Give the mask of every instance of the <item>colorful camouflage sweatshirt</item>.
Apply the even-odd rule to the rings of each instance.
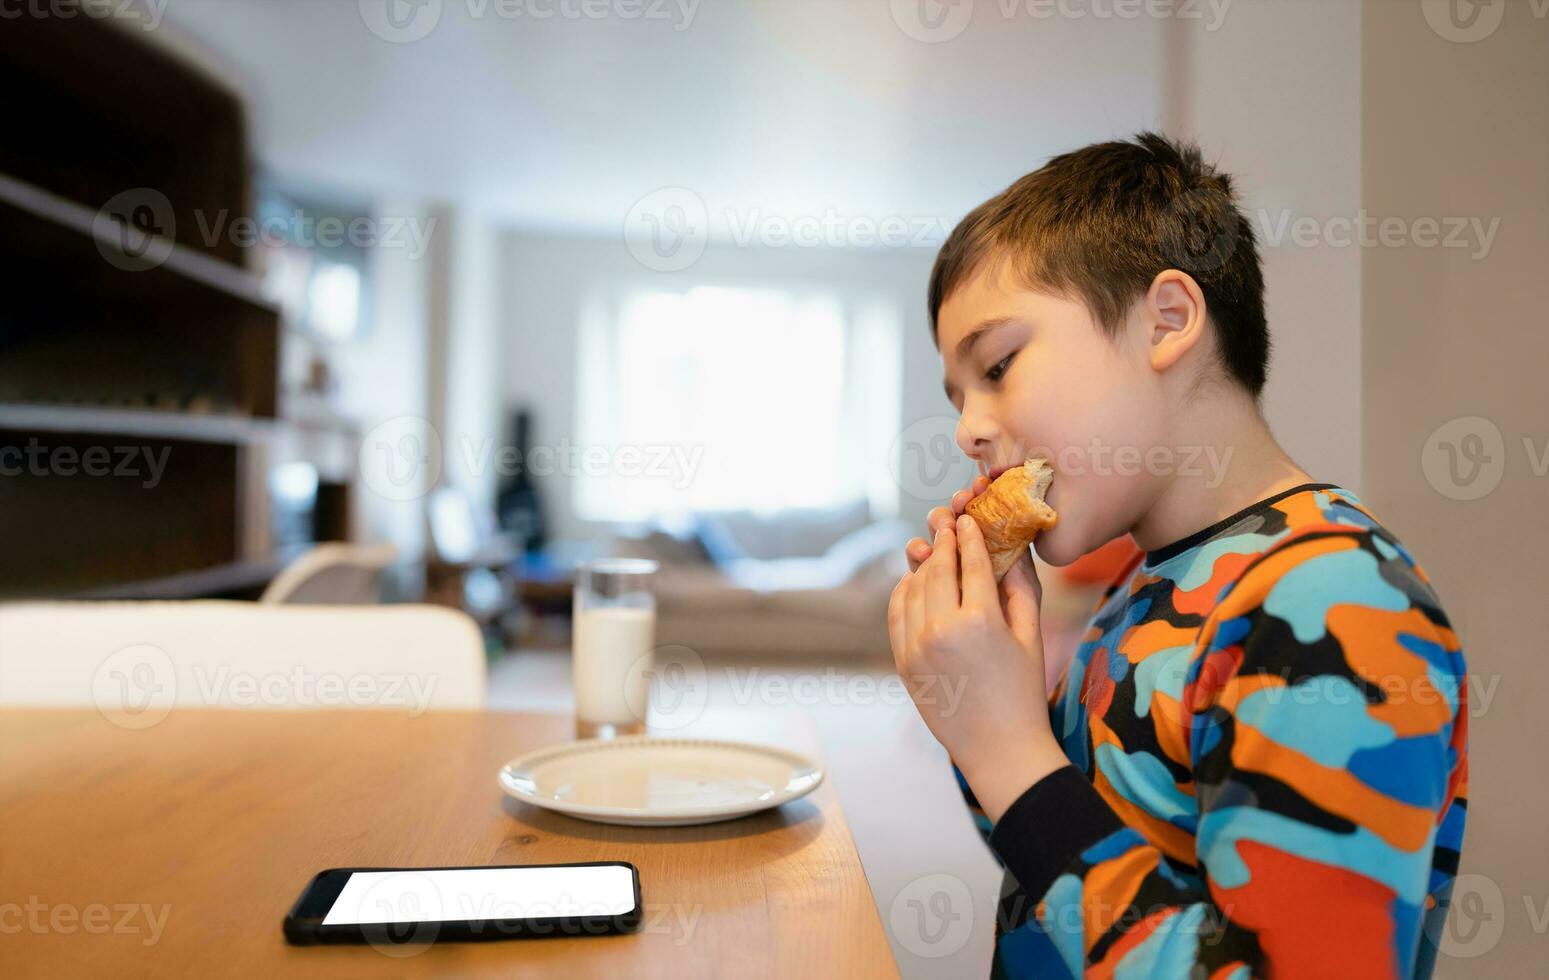
[[[1427,578],[1408,551],[1346,489],[1308,484],[1280,493],[1162,550],[1138,556],[1106,593],[1065,675],[1049,697],[1052,726],[1072,764],[1031,786],[991,829],[962,783],[1009,881],[1000,907],[994,973],[997,977],[1104,976],[1234,978],[1265,976],[1427,977],[1431,973],[1463,838],[1467,794],[1466,678],[1463,654]]]

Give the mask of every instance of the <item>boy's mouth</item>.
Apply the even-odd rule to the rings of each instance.
[[[1015,465],[1022,465],[1020,464],[1013,464],[1011,465],[1000,465],[992,467],[985,474],[992,482]]]

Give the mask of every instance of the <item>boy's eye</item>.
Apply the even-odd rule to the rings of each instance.
[[[998,381],[1004,374],[1015,354],[1008,355],[994,365],[985,373],[984,377],[991,382]]]

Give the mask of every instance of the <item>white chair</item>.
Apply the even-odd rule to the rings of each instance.
[[[258,601],[265,604],[313,604],[336,605],[373,604],[382,602],[380,581],[383,569],[396,557],[396,549],[391,545],[364,546],[341,543],[324,543],[309,549],[285,567],[266,588]]]
[[[0,706],[96,707],[112,720],[133,727],[138,721],[177,708],[376,708],[417,714],[428,709],[481,709],[485,702],[485,657],[482,637],[473,620],[459,611],[427,605],[343,606],[278,606],[226,601],[183,602],[80,602],[0,604]]]

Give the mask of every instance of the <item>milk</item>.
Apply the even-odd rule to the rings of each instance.
[[[641,726],[645,723],[651,665],[648,656],[654,645],[655,609],[612,606],[583,609],[576,612],[573,633],[573,669],[577,721],[594,725]]]

